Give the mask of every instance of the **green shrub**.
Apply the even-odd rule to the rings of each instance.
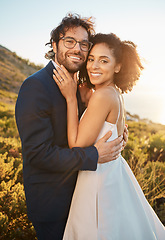
[[[21,145],[15,123],[13,106],[1,103],[0,108],[0,185],[0,240],[23,240],[36,239],[35,231],[31,223],[27,217],[25,197],[23,185],[22,168],[23,164],[21,150]],[[132,170],[144,193],[149,202],[156,212],[163,223],[165,224],[165,170],[164,155],[165,144],[164,129],[160,126],[155,125],[155,131],[153,131],[154,125],[150,126],[145,123],[129,122],[129,140],[122,154],[127,161]]]

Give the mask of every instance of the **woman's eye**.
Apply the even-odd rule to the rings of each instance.
[[[92,58],[88,58],[88,61],[91,62],[94,60]]]
[[[101,63],[107,63],[107,61],[105,60],[101,60]]]

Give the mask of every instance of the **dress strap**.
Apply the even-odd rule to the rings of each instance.
[[[119,96],[118,94],[119,102],[119,107],[118,116],[116,122],[117,125],[119,119],[120,113],[120,107],[121,101]]]
[[[111,86],[109,87],[113,88],[117,95],[119,100],[119,109],[117,119],[115,124],[117,124],[118,120],[119,120],[120,112],[120,108],[121,100],[119,94],[117,92],[116,88]]]

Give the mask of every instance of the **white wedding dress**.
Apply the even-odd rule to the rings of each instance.
[[[149,204],[144,195],[133,173],[124,158],[120,155],[117,160],[102,164],[98,164],[96,171],[79,171],[77,182],[72,201],[69,215],[64,235],[63,240],[165,240],[165,228]],[[117,128],[117,124],[112,124],[108,122],[105,122],[101,131],[96,141],[105,135],[108,131],[112,130],[112,135],[109,140],[110,141],[118,137]]]

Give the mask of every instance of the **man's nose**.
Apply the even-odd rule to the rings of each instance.
[[[74,48],[74,50],[81,51],[80,44],[81,43],[77,42]]]

